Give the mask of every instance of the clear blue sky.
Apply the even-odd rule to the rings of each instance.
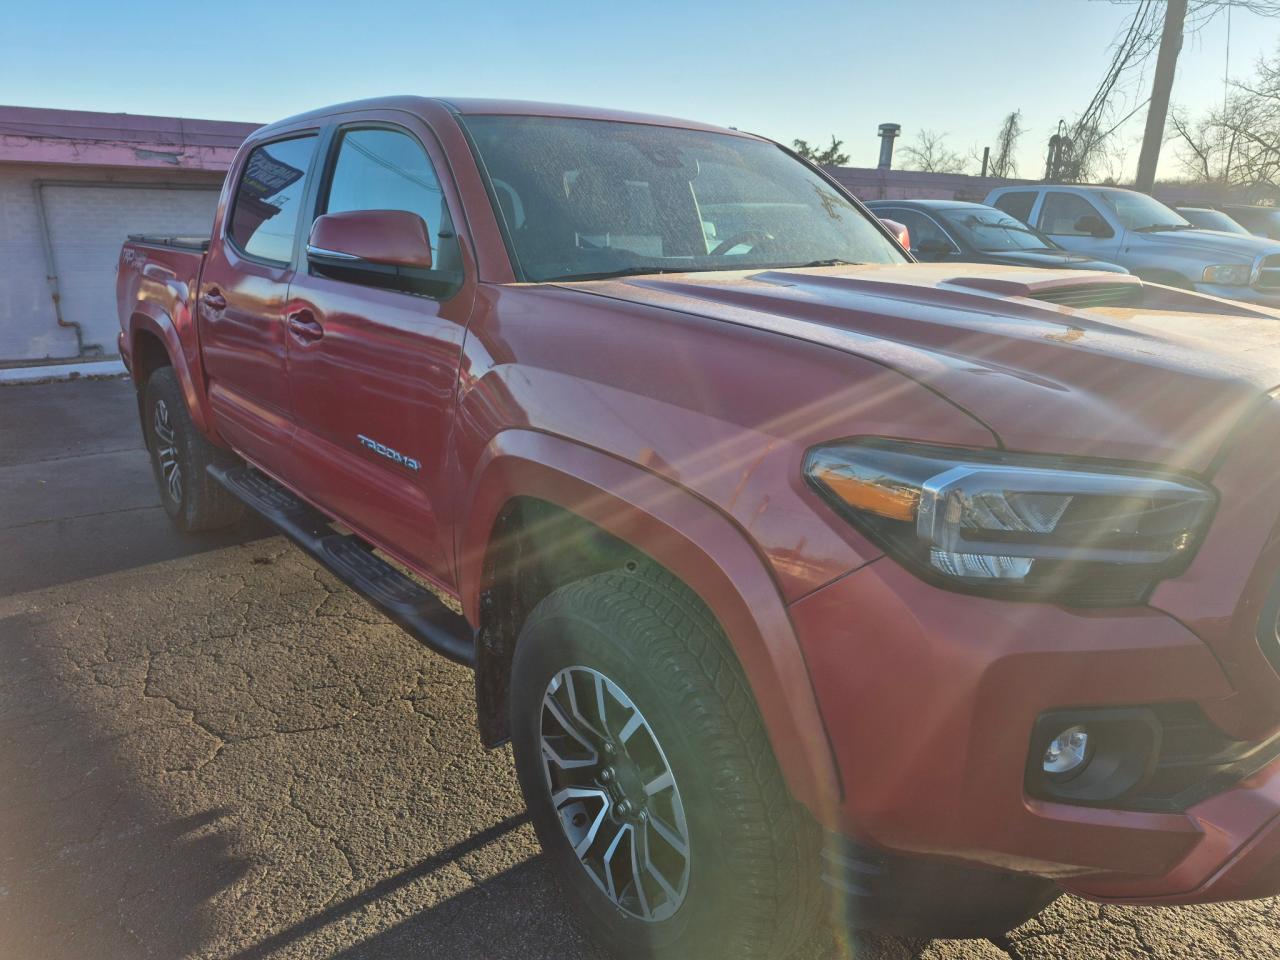
[[[1101,0],[790,0],[697,0],[624,3],[535,0],[446,3],[423,0],[208,0],[204,3],[85,0],[8,3],[0,36],[0,103],[263,122],[326,103],[388,93],[498,96],[594,104],[695,118],[758,132],[780,140],[842,138],[855,165],[875,165],[878,122],[899,121],[906,142],[919,127],[945,131],[951,147],[962,152],[991,142],[1005,112],[1021,107],[1027,127],[1019,157],[1022,174],[1036,177],[1043,167],[1044,143],[1060,118],[1080,111],[1104,70],[1108,44],[1134,8]],[[1221,100],[1227,18],[1221,16],[1184,46],[1173,100],[1196,110]],[[1237,10],[1233,15],[1231,73],[1243,79],[1260,53],[1275,51],[1280,40],[1280,23]],[[1123,140],[1132,169],[1141,131],[1141,113]]]

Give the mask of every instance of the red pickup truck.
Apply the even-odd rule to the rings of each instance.
[[[984,935],[1009,929],[1065,890],[1108,903],[1196,903],[1280,893],[1280,402],[1280,327],[1275,313],[1113,274],[913,262],[884,227],[827,174],[759,136],[677,120],[540,104],[399,97],[334,106],[263,127],[244,144],[227,178],[209,241],[136,237],[124,247],[119,272],[120,348],[137,386],[142,424],[167,512],[187,532],[232,524],[247,503],[429,647],[475,668],[479,734],[489,746],[509,740],[534,823],[574,908],[621,954],[709,957],[785,956],[833,899],[840,923],[917,934]]]

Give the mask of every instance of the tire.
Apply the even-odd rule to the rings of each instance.
[[[620,956],[709,960],[785,957],[812,933],[818,905],[817,826],[787,791],[744,676],[718,625],[697,597],[665,570],[639,563],[565,585],[538,603],[521,630],[513,662],[511,729],[517,773],[537,832],[575,915],[584,919],[596,937]],[[646,849],[658,875],[644,871],[643,900],[636,893],[634,858]],[[565,789],[595,791],[581,795],[564,794]]]
[[[243,505],[207,474],[207,467],[212,464],[230,465],[236,461],[232,455],[210,443],[192,423],[179,382],[171,367],[161,367],[153,372],[146,382],[143,393],[142,414],[143,429],[162,505],[173,524],[185,534],[222,529],[234,525],[243,514]]]

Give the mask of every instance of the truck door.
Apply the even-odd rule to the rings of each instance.
[[[437,174],[446,169],[438,146],[425,125],[411,129],[391,123],[364,120],[336,128],[329,140],[326,178],[316,192],[315,215],[364,210],[397,210],[415,213],[424,220],[432,249],[433,273],[445,279],[428,287],[404,285],[378,274],[365,276],[356,268],[337,270],[318,259],[302,264],[291,284],[286,312],[289,388],[297,425],[293,449],[309,495],[340,520],[446,585],[453,585],[452,533],[446,463],[464,333],[475,294],[475,268],[464,266],[465,249],[459,240],[460,207],[451,186]]]
[[[1093,203],[1083,195],[1057,190],[1050,190],[1044,196],[1039,210],[1038,228],[1061,246],[1069,250],[1098,260],[1115,262],[1121,240],[1116,229]]]
[[[291,134],[253,147],[233,170],[234,186],[220,213],[206,257],[195,307],[211,405],[220,433],[242,453],[265,468],[286,478],[293,474],[287,456],[294,425],[285,370],[286,352],[284,312],[302,203],[319,136],[315,131]]]

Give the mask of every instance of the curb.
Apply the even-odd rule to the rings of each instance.
[[[59,363],[35,366],[0,368],[0,384],[24,383],[78,379],[84,377],[112,377],[126,374],[127,370],[119,358],[73,363]]]

